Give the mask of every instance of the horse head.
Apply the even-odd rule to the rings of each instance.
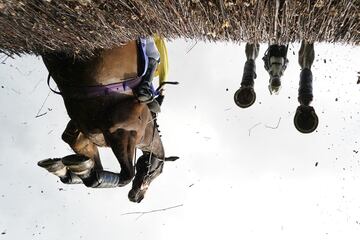
[[[129,200],[139,203],[143,199],[146,192],[151,182],[162,173],[163,167],[165,161],[174,161],[178,159],[178,157],[171,157],[160,159],[156,157],[150,153],[146,153],[140,157],[137,161],[136,166],[136,175],[133,181],[132,188],[128,195]]]

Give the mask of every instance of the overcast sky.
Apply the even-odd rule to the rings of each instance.
[[[114,189],[89,189],[80,185],[63,185],[56,177],[35,165],[40,160],[51,157],[60,157],[73,153],[60,137],[69,119],[66,113],[61,97],[49,92],[46,82],[47,72],[40,58],[29,56],[6,60],[0,67],[0,130],[0,239],[157,239],[317,239],[360,239],[360,154],[359,140],[360,125],[359,102],[360,85],[356,85],[360,53],[360,47],[315,44],[316,58],[313,68],[314,80],[314,106],[319,117],[319,126],[316,132],[306,135],[297,132],[293,124],[293,118],[297,105],[297,91],[300,69],[297,63],[298,44],[291,44],[288,56],[290,63],[282,79],[283,86],[278,96],[270,96],[268,89],[268,76],[263,67],[262,57],[267,45],[262,45],[257,65],[258,77],[255,82],[257,102],[249,109],[239,109],[233,101],[233,95],[240,85],[243,67],[245,61],[244,44],[207,43],[178,40],[168,44],[170,63],[169,81],[180,81],[180,86],[168,86],[165,100],[159,120],[167,155],[177,155],[181,158],[177,162],[166,163],[163,174],[154,181],[141,204],[129,203],[127,196],[130,186]],[[105,167],[110,170],[119,171],[118,163],[109,149],[102,149],[101,154]],[[155,210],[180,205],[182,206],[164,211],[145,214],[122,215],[129,212]]]

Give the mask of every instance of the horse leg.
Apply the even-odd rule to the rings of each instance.
[[[301,105],[309,106],[309,105],[313,99],[312,85],[313,75],[312,77],[311,67],[313,63],[315,54],[314,50],[314,46],[313,43],[309,43],[303,40],[301,44],[301,47],[299,51],[299,65],[301,66],[301,70],[299,87],[299,91],[298,100]]]
[[[308,41],[303,40],[301,43],[301,47],[300,47],[298,60],[299,64],[303,70],[304,69],[307,68],[307,69],[311,69],[311,67],[314,61],[315,55],[314,47],[314,43],[306,42]]]
[[[95,161],[94,168],[98,170],[102,170],[102,168],[97,148],[83,133],[82,134],[71,119],[62,135],[63,141],[67,143],[73,150],[76,153],[80,156],[85,156],[92,160],[90,161]],[[66,184],[73,184],[82,183],[81,179],[73,172],[68,170],[70,169],[66,166],[65,166],[61,158],[57,158],[53,159],[48,159],[38,162],[38,165],[46,169],[50,172],[59,177],[62,182]],[[76,155],[69,155],[76,159]],[[71,160],[68,157],[67,160]]]
[[[135,172],[133,161],[135,153],[136,147],[136,140],[137,132],[133,130],[127,130],[119,128],[113,132],[108,132],[104,135],[107,142],[110,146],[120,165],[121,169],[119,176],[119,185],[123,186],[129,183],[133,179]]]
[[[256,68],[255,61],[258,56],[259,52],[259,44],[251,44],[247,43],[245,49],[247,60],[245,63],[244,70],[242,78],[241,85],[240,89],[237,90],[234,95],[234,100],[237,105],[242,108],[246,108],[251,106],[255,101],[256,99],[256,95],[254,89],[254,79],[256,79]]]
[[[75,125],[70,121],[62,137],[65,142],[67,142],[76,154],[67,156],[63,158],[62,162],[65,164],[72,174],[78,176],[87,187],[96,188],[102,188],[117,187],[122,184],[120,184],[119,175],[112,172],[104,171],[100,160],[99,153],[97,147],[93,142],[77,129]]]
[[[314,108],[309,105],[313,99],[313,86],[312,88],[313,77],[311,67],[313,63],[315,54],[314,49],[314,44],[307,42],[303,40],[299,52],[299,57],[298,61],[301,68],[299,87],[298,94],[298,100],[300,104],[296,111],[294,119],[294,124],[297,129],[298,130],[303,133],[311,133],[317,128],[318,124],[318,118]]]
[[[264,64],[264,66],[270,77],[269,82],[269,86],[268,86],[270,93],[271,94],[276,93],[274,94],[278,94],[280,90],[281,86],[281,77],[286,69],[288,63],[287,54],[288,49],[288,45],[285,45],[271,44],[268,48],[263,58]]]
[[[96,145],[80,131],[72,120],[70,120],[65,130],[62,135],[62,137],[63,141],[67,143],[72,149],[76,154],[83,155],[95,161],[94,168],[97,170],[102,170],[103,168],[100,159],[99,153]]]
[[[49,172],[59,177],[62,182],[66,184],[73,184],[82,183],[81,179],[76,176],[76,175],[69,171],[63,163],[61,158],[50,158],[48,159],[42,160],[38,162],[38,166],[44,168]]]

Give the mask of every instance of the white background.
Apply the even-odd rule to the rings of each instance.
[[[68,119],[61,97],[51,93],[39,114],[47,113],[41,117],[35,118],[49,92],[46,82],[47,72],[40,58],[29,56],[6,60],[0,67],[0,239],[181,239],[360,239],[360,176],[359,147],[360,117],[359,101],[360,85],[356,85],[360,53],[360,47],[316,44],[316,60],[313,67],[314,81],[314,105],[320,120],[317,132],[307,135],[297,132],[293,125],[293,116],[297,106],[297,91],[300,69],[297,63],[298,44],[291,44],[289,54],[290,63],[282,79],[283,85],[279,96],[270,96],[267,86],[268,80],[261,58],[257,59],[256,102],[250,109],[239,109],[233,101],[233,94],[239,87],[245,60],[244,45],[217,43],[199,43],[191,50],[194,43],[178,40],[168,44],[170,63],[170,81],[180,81],[180,86],[168,86],[165,100],[159,120],[167,155],[177,155],[181,158],[177,162],[166,163],[163,174],[153,182],[143,201],[139,204],[128,202],[127,195],[131,185],[116,189],[89,189],[80,185],[64,185],[55,177],[36,165],[37,161],[50,157],[61,157],[73,152],[60,138]],[[102,149],[101,154],[105,167],[110,170],[119,171],[117,160],[108,149]],[[121,215],[132,211],[148,211],[179,205],[182,207],[141,215]],[[266,45],[262,45],[260,56],[266,51]]]

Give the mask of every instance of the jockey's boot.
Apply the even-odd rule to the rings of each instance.
[[[53,159],[46,159],[38,162],[38,166],[44,168],[49,172],[59,177],[62,182],[66,184],[77,184],[82,183],[81,179],[79,177],[72,173],[67,170],[66,166],[62,163],[62,159],[60,158],[55,158]]]
[[[148,67],[145,74],[142,78],[142,80],[138,87],[136,88],[134,92],[137,98],[140,102],[148,103],[154,100],[154,90],[152,85],[152,81],[156,70],[158,65],[158,61],[152,58],[148,58]]]
[[[256,79],[256,68],[255,61],[252,59],[248,59],[245,63],[243,75],[240,89],[237,90],[234,95],[234,100],[237,105],[242,108],[246,108],[249,107],[255,102],[256,98],[256,94],[254,90],[254,79]]]
[[[294,119],[294,124],[297,130],[303,133],[310,133],[316,130],[319,121],[314,108],[309,105],[313,101],[312,82],[313,77],[310,68],[304,68],[301,72],[300,76],[300,80],[298,96],[298,100],[300,104],[296,111]]]
[[[162,173],[164,163],[165,159],[161,159],[154,156],[149,153],[145,153],[137,160],[136,167],[136,173],[135,177],[133,181],[132,188],[128,195],[129,200],[135,202],[139,203],[143,199],[146,192],[151,182],[158,176]],[[177,157],[173,157],[168,161],[173,161],[177,159]]]

